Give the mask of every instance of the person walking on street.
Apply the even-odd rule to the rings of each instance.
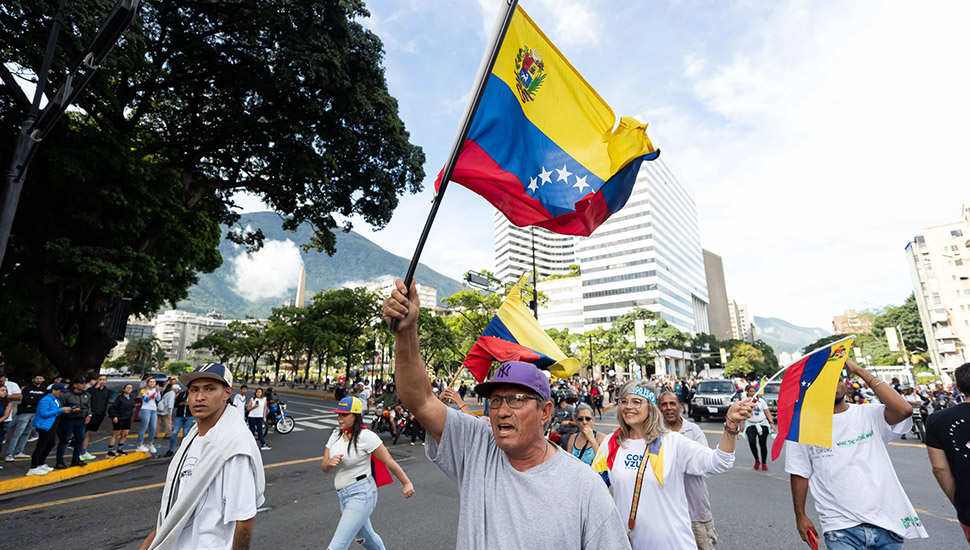
[[[390,296],[384,303],[382,316],[387,323],[398,320],[395,347],[397,360],[395,378],[400,382],[401,400],[431,435],[425,453],[459,487],[460,505],[456,549],[461,550],[528,547],[532,550],[562,550],[567,547],[594,550],[630,549],[626,530],[605,486],[591,469],[545,439],[544,429],[553,411],[548,378],[532,364],[512,361],[499,365],[491,381],[476,385],[474,391],[488,400],[490,424],[446,406],[434,395],[419,345],[417,323],[420,301],[414,282],[409,289],[398,279]],[[555,513],[549,513],[551,505],[557,506]]]
[[[248,386],[244,384],[240,386],[238,393],[232,397],[231,403],[240,413],[241,417],[245,420],[248,416],[248,411],[246,407],[247,401],[246,395],[248,391]],[[247,425],[248,427],[248,420]]]
[[[595,421],[592,407],[584,403],[576,407],[576,421],[579,427],[579,432],[570,436],[564,448],[569,450],[571,454],[586,464],[591,466],[596,453],[607,436],[603,433],[597,432],[594,428]]]
[[[154,455],[158,451],[153,444],[156,436],[157,412],[157,405],[161,398],[161,393],[154,378],[148,378],[145,382],[145,386],[139,392],[142,405],[139,412],[139,419],[141,425],[138,440],[137,452],[148,452]],[[148,432],[148,446],[145,445],[145,436]]]
[[[108,413],[112,421],[112,435],[109,441],[108,450],[106,457],[111,458],[117,456],[122,456],[126,454],[123,448],[129,432],[134,412],[135,403],[135,399],[132,395],[133,389],[133,384],[126,384],[123,389],[122,393],[118,395],[109,408]]]
[[[0,386],[0,443],[2,443],[6,432],[7,426],[6,419],[12,415],[13,406],[12,402],[8,399],[8,392],[6,386]],[[0,465],[0,470],[2,470],[4,466]]]
[[[705,477],[684,473],[684,488],[686,496],[691,524],[698,550],[715,550],[717,539]],[[671,432],[676,432],[708,448],[707,438],[700,427],[686,419],[682,416],[683,406],[678,397],[671,392],[663,392],[658,400],[660,410],[664,420],[664,427]]]
[[[91,419],[90,396],[86,391],[86,379],[78,376],[72,383],[72,390],[62,396],[62,403],[70,409],[61,420],[58,430],[58,442],[55,469],[63,469],[67,467],[64,462],[64,455],[69,443],[73,438],[73,446],[71,467],[85,466],[80,457],[85,434],[85,426]]]
[[[848,358],[844,366],[849,375],[861,378],[881,402],[861,405],[846,404],[847,381],[841,377],[836,388],[831,448],[819,447],[790,441],[786,441],[786,470],[790,477],[797,531],[802,540],[809,544],[811,539],[817,539],[819,533],[805,511],[806,494],[811,490],[822,527],[826,547],[830,550],[901,550],[905,538],[924,538],[928,535],[900,483],[888,454],[887,442],[908,431],[912,424],[912,407],[888,385]]]
[[[188,400],[188,390],[186,389],[178,392],[173,403],[173,426],[168,449],[164,456],[169,457],[174,456],[174,452],[177,444],[179,431],[181,431],[183,439],[193,425],[194,419],[189,409]]]
[[[97,377],[94,385],[87,388],[86,392],[90,395],[91,417],[85,428],[84,444],[82,450],[81,459],[86,461],[95,459],[95,456],[87,452],[89,442],[91,433],[98,431],[107,413],[109,393],[109,391],[106,387],[107,376],[102,374]]]
[[[925,420],[926,430],[925,442],[932,471],[944,493],[954,507],[959,521],[966,539],[970,544],[970,403],[964,402],[933,413]],[[958,388],[964,395],[970,394],[970,363],[966,363],[955,369],[953,374]]]
[[[30,455],[25,454],[24,450],[33,428],[33,420],[38,404],[47,392],[44,386],[44,377],[38,374],[33,377],[31,384],[22,390],[22,400],[17,409],[16,417],[11,427],[12,430],[8,439],[7,453],[5,461],[12,462],[17,458],[30,458]]]
[[[261,456],[237,409],[227,405],[232,392],[232,373],[219,363],[205,363],[191,372],[180,376],[179,382],[188,388],[189,406],[196,420],[168,467],[155,529],[146,536],[138,550],[204,549],[250,550],[257,508],[264,503],[265,479]]]
[[[53,383],[49,392],[38,404],[33,423],[38,432],[39,436],[36,446],[31,457],[31,466],[26,475],[30,476],[39,475],[45,475],[54,469],[45,465],[46,460],[54,446],[57,426],[60,416],[71,411],[70,407],[62,405],[59,399],[68,387],[62,383]]]
[[[373,529],[370,519],[378,499],[377,480],[372,473],[377,471],[377,464],[372,468],[373,457],[385,465],[402,483],[404,498],[410,498],[414,493],[413,486],[403,470],[389,453],[378,435],[363,426],[363,408],[361,400],[355,397],[344,397],[335,411],[338,415],[338,428],[333,431],[327,443],[321,466],[323,472],[335,471],[334,482],[340,502],[341,516],[334,534],[328,546],[328,550],[345,550],[356,540],[369,550],[383,550],[385,546],[382,539]]]
[[[161,391],[161,397],[158,402],[156,411],[157,419],[157,433],[158,437],[171,437],[172,423],[172,409],[178,389],[175,378],[169,378],[165,384]]]
[[[754,402],[751,417],[745,420],[742,432],[748,443],[754,459],[754,469],[767,471],[768,435],[776,431],[774,421],[766,401],[760,397],[755,398],[756,390],[754,386],[749,384],[745,390],[748,399]],[[760,458],[758,452],[758,444],[760,444]]]
[[[727,412],[723,433],[717,448],[711,449],[681,435],[670,433],[665,427],[665,420],[658,406],[657,389],[648,380],[630,380],[619,391],[619,411],[617,417],[620,427],[600,449],[594,462],[594,469],[604,473],[604,478],[613,489],[613,497],[621,516],[628,518],[632,547],[636,550],[651,548],[695,548],[697,544],[691,522],[686,494],[685,475],[706,476],[727,472],[733,467],[736,436],[740,430],[740,424],[750,415],[753,404],[749,401],[734,402]]]
[[[252,399],[249,400],[246,406],[247,412],[247,417],[250,430],[255,433],[261,443],[260,450],[271,450],[271,447],[266,444],[264,437],[264,425],[266,418],[266,398],[264,397],[262,388],[257,388]]]

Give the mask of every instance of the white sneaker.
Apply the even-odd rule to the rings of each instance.
[[[37,468],[41,468],[45,473],[47,473],[54,470],[55,469],[45,464],[42,465]],[[44,474],[39,474],[42,475]]]
[[[33,442],[38,440],[40,438],[37,436],[30,436],[27,441],[29,442]]]
[[[260,450],[270,450],[273,448],[267,445],[264,445],[260,447]]]
[[[41,472],[40,467],[30,469],[26,472],[26,476],[42,475],[44,475],[39,472]]]
[[[149,451],[148,447],[147,447],[143,445],[138,445],[135,450],[137,452],[147,452]]]
[[[8,462],[12,462],[16,459],[15,458],[12,454],[8,454],[5,458],[5,461]]]
[[[150,453],[155,454],[157,453],[157,451],[156,447],[152,444],[150,445],[149,445],[148,449]]]
[[[31,455],[20,452],[15,455],[14,456],[15,460],[17,458],[31,458]]]
[[[81,460],[87,461],[96,459],[97,457],[94,455],[87,452],[80,456]]]

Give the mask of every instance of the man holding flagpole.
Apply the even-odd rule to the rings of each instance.
[[[426,446],[426,455],[459,486],[460,506],[456,549],[528,548],[533,550],[598,549],[631,549],[627,533],[607,488],[593,470],[546,440],[543,432],[553,410],[548,379],[534,364],[518,361],[508,361],[497,369],[491,381],[476,385],[475,391],[490,401],[489,425],[449,407],[435,397],[420,352],[417,327],[419,300],[413,281],[409,293],[401,280],[397,280],[395,288],[383,305],[383,317],[388,324],[397,319],[395,377],[401,402],[415,415],[431,437]],[[549,503],[569,503],[550,514]]]
[[[801,538],[813,548],[817,548],[817,530],[805,511],[806,496],[810,487],[815,502],[827,548],[831,550],[881,550],[902,549],[905,538],[924,538],[928,535],[900,483],[888,454],[886,443],[911,429],[912,408],[892,387],[848,358],[844,367],[850,377],[860,377],[882,403],[851,405],[844,402],[847,389],[845,376],[839,379],[836,387],[833,413],[831,447],[787,441],[786,470],[790,476],[797,530]]]

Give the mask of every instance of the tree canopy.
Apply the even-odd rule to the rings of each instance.
[[[44,141],[29,171],[0,280],[0,345],[34,346],[63,374],[96,369],[115,342],[106,331],[124,296],[131,296],[131,314],[150,314],[185,297],[198,272],[210,272],[219,266],[220,224],[232,227],[238,218],[232,197],[243,190],[257,196],[284,218],[287,229],[309,222],[317,231],[308,245],[332,253],[336,228],[350,229],[347,216],[356,215],[377,228],[387,223],[402,193],[419,191],[424,177],[422,150],[412,144],[384,78],[382,42],[358,22],[368,14],[361,1],[285,0],[222,3],[203,0],[143,0],[135,22],[92,79],[73,109]],[[34,79],[57,2],[53,0],[13,0],[0,6],[0,41],[5,59],[0,68],[0,153],[7,160],[30,103],[20,84]],[[53,60],[48,99],[64,84],[65,76],[114,3],[107,0],[69,2],[65,28]],[[261,246],[263,234],[236,227],[227,236],[252,250]]]

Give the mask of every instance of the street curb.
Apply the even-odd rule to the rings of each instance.
[[[0,481],[0,495],[26,490],[108,470],[114,468],[150,458],[152,454],[145,452],[132,452],[124,456],[104,459],[86,463],[84,467],[72,467],[62,470],[54,470],[43,476],[26,476]]]

